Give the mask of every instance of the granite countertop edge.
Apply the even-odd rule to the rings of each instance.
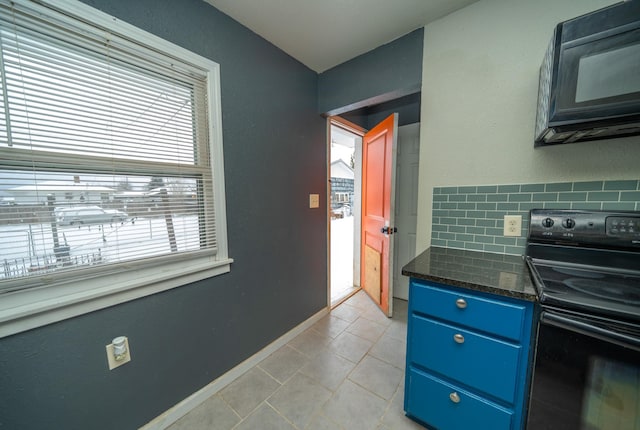
[[[465,289],[534,302],[538,300],[526,263],[521,256],[489,253],[478,251],[453,249],[453,248],[430,247],[404,266],[402,270],[402,274],[410,277]]]

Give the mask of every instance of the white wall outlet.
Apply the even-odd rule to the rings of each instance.
[[[318,208],[319,206],[319,194],[309,194],[309,207],[312,208]]]
[[[122,365],[131,361],[131,357],[128,339],[125,336],[124,339],[126,350],[123,354],[116,354],[114,344],[112,343],[106,346],[107,355],[109,370],[112,370]]]
[[[504,236],[513,236],[517,237],[521,236],[522,222],[522,215],[504,215]]]

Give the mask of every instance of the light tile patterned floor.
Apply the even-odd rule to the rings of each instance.
[[[406,339],[407,302],[394,299],[394,317],[390,319],[383,315],[364,292],[360,291],[335,309],[328,315],[171,426],[170,430],[397,430],[424,428],[404,416],[403,399]]]

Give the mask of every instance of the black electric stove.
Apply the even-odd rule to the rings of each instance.
[[[541,308],[537,335],[526,430],[637,430],[640,425],[640,408],[635,399],[640,398],[640,212],[577,211],[573,210],[531,210],[526,260],[539,296]]]

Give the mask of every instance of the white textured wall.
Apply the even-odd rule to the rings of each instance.
[[[432,215],[432,187],[437,186],[482,185],[557,182],[614,179],[640,179],[640,137],[539,148],[534,150],[533,139],[537,93],[538,70],[555,25],[559,22],[616,2],[611,0],[482,0],[425,27],[422,88],[419,208],[417,252],[426,249],[430,244]]]

